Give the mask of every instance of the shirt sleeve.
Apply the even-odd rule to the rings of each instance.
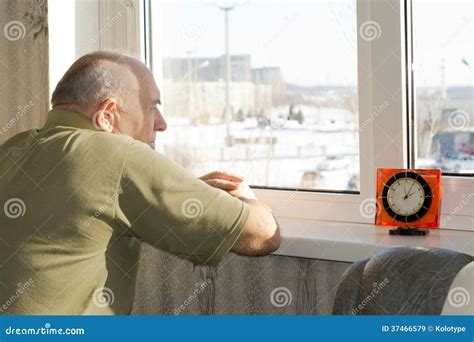
[[[146,144],[134,141],[130,146],[123,168],[118,199],[118,207],[122,221],[131,235],[135,236],[156,247],[189,260],[194,263],[214,265],[219,263],[230,250],[238,239],[248,217],[250,208],[247,204],[223,191],[210,186],[165,156],[153,150]]]

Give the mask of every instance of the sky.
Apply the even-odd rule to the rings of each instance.
[[[441,84],[441,65],[444,58],[445,72],[445,81],[447,86],[469,85],[474,87],[474,35],[473,31],[474,0],[413,0],[414,57],[417,85],[437,85]],[[470,63],[470,67],[462,63],[463,58]]]
[[[230,32],[230,54],[250,54],[252,67],[279,66],[286,82],[302,85],[332,85],[353,86],[357,84],[357,56],[356,45],[358,30],[356,20],[356,0],[274,1],[251,0],[231,2],[240,4],[229,14]],[[413,0],[416,85],[435,86],[440,84],[442,59],[445,64],[445,81],[447,86],[460,85],[473,85],[473,22],[474,0]],[[163,57],[184,57],[188,54],[198,57],[216,57],[224,54],[224,12],[217,7],[226,3],[221,1],[160,1]],[[462,63],[463,58],[470,63],[470,68]]]

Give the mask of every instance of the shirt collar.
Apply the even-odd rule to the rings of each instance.
[[[61,126],[74,127],[82,129],[87,129],[97,131],[102,131],[93,125],[92,120],[86,116],[80,113],[72,111],[66,110],[52,109],[54,110],[49,111],[47,120],[44,126]]]

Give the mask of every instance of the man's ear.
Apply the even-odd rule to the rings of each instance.
[[[117,103],[116,99],[112,98],[108,98],[99,105],[97,109],[94,113],[92,117],[92,122],[94,126],[98,129],[111,133],[114,131],[115,125],[118,121],[118,112]]]

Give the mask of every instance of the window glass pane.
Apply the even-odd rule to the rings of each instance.
[[[416,166],[423,168],[441,168],[444,172],[455,173],[474,173],[474,113],[473,109],[474,89],[473,53],[474,55],[473,19],[474,3],[470,0],[413,0],[414,58],[416,98],[417,138],[417,155]]]
[[[161,32],[162,61],[153,65],[162,65],[163,112],[168,121],[168,131],[158,136],[157,143],[164,144],[166,154],[190,170],[198,176],[214,170],[227,170],[243,175],[250,184],[271,187],[340,190],[359,190],[359,169],[356,0],[323,1],[259,1],[205,2],[161,1],[160,6],[161,27],[154,29]],[[229,30],[226,40],[226,16]],[[226,41],[230,57],[226,58]],[[151,25],[156,27],[156,19]]]

